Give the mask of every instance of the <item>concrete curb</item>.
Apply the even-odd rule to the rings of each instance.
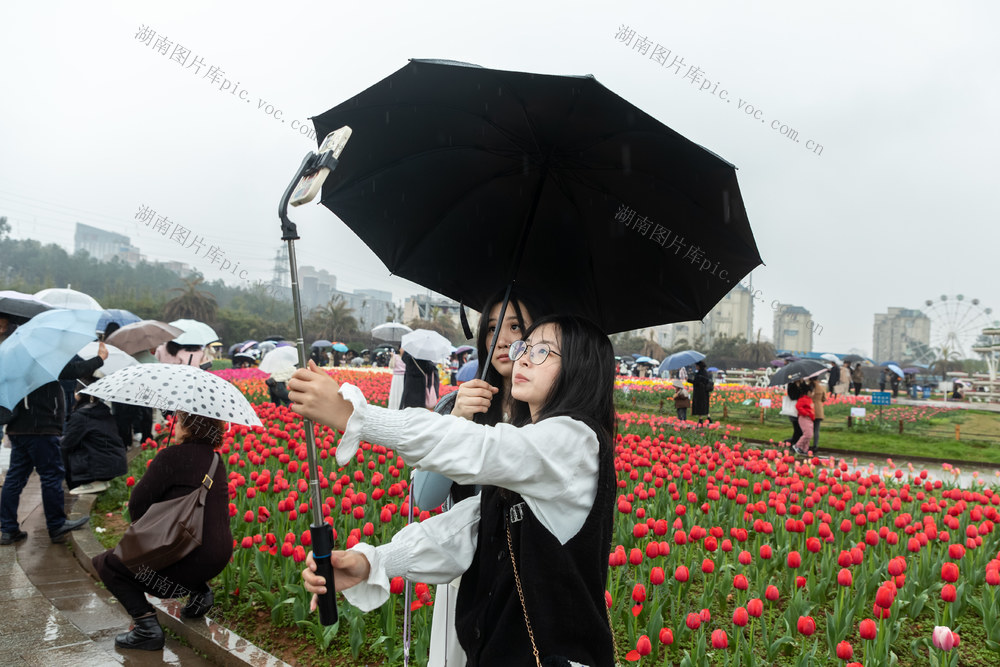
[[[207,656],[212,662],[229,667],[289,667],[287,663],[261,649],[248,640],[234,633],[207,617],[199,619],[182,619],[179,614],[183,605],[183,600],[164,600],[149,598],[151,603],[157,610],[157,616],[161,624],[186,640],[196,650]],[[73,555],[96,582],[100,580],[91,562],[92,558],[105,550],[91,530],[80,530],[69,533],[69,541],[73,544]],[[70,511],[89,517],[97,495],[85,494],[77,497]]]

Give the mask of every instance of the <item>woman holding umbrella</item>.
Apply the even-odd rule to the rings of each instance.
[[[512,423],[489,427],[420,410],[393,412],[366,404],[360,392],[312,369],[297,371],[290,384],[294,411],[346,432],[338,448],[338,458],[350,460],[361,438],[391,446],[410,464],[437,471],[463,483],[488,485],[478,497],[468,498],[447,512],[404,528],[390,543],[375,548],[361,544],[350,550],[331,553],[336,590],[343,590],[353,604],[370,611],[388,599],[390,579],[395,576],[440,584],[462,575],[457,622],[460,641],[472,665],[566,664],[567,660],[590,665],[610,665],[616,661],[605,596],[615,493],[613,464],[614,412],[614,354],[609,340],[594,324],[574,316],[553,316],[536,321],[524,341],[515,341],[508,350],[514,365],[512,376]],[[324,594],[326,582],[308,569],[303,574],[308,591]]]
[[[103,582],[133,618],[133,628],[115,637],[115,647],[127,649],[161,650],[165,641],[155,610],[145,597],[147,593],[162,598],[189,597],[181,613],[186,619],[203,617],[214,603],[214,596],[207,583],[224,569],[232,556],[233,544],[228,512],[229,501],[226,466],[214,450],[221,446],[226,424],[213,418],[176,411],[173,434],[178,443],[159,452],[132,491],[129,501],[130,516],[133,522],[141,518],[154,503],[181,497],[200,488],[208,470],[215,466],[204,508],[203,543],[177,562],[157,570],[144,567],[134,572],[124,565],[112,548],[92,558],[94,567]]]
[[[441,414],[449,414],[490,426],[509,421],[512,410],[511,388],[514,363],[509,356],[510,344],[522,339],[523,333],[532,324],[532,318],[547,314],[549,310],[536,295],[520,288],[511,297],[502,322],[499,322],[504,291],[495,294],[484,306],[476,337],[478,359],[491,358],[485,380],[473,379],[462,383],[457,391],[446,395],[434,409]],[[457,586],[442,584],[437,587],[432,628],[428,667],[436,667],[448,664],[464,664],[466,657],[456,637],[454,624]],[[436,473],[421,470],[415,472],[413,483],[413,503],[420,507],[436,507],[448,501],[456,503],[472,496],[477,491],[473,485],[462,485]],[[490,357],[490,344],[493,336],[498,330],[497,343]]]

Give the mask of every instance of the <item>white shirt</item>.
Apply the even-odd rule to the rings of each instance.
[[[554,417],[519,428],[505,423],[487,427],[461,418],[420,409],[393,411],[367,404],[359,388],[344,383],[339,392],[355,406],[337,450],[336,459],[343,466],[355,456],[361,439],[394,449],[408,465],[440,473],[459,483],[499,486],[520,494],[537,519],[564,545],[582,528],[596,498],[599,442],[592,428],[568,416]],[[367,612],[388,600],[390,579],[396,576],[427,583],[448,583],[470,566],[477,547],[481,500],[476,495],[457,504],[447,512],[405,527],[387,544],[375,547],[361,543],[353,548],[363,552],[372,566],[368,581],[343,592],[348,601]]]

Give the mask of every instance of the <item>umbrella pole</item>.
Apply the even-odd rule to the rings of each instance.
[[[317,597],[321,623],[328,626],[338,623],[338,613],[335,595],[333,571],[330,559],[333,546],[333,526],[324,521],[321,508],[322,504],[319,481],[321,472],[318,466],[313,424],[311,420],[303,418],[303,426],[306,436],[312,521],[310,529],[313,553],[319,575],[325,578],[328,592]],[[305,157],[283,196],[279,208],[279,216],[282,222],[282,239],[287,243],[297,340],[296,344],[300,367],[307,368],[307,359],[304,342],[304,329],[294,241],[299,238],[296,225],[287,217],[287,208],[293,190],[303,175],[316,167],[320,157],[310,151]],[[335,168],[335,161],[330,169]]]
[[[535,214],[537,209],[547,173],[549,154],[547,154],[542,166],[538,187],[536,189],[530,210],[527,216],[518,241],[510,281],[507,286],[498,317],[496,328],[490,342],[486,363],[481,360],[481,366],[479,370],[479,379],[485,380],[486,373],[491,363],[501,328],[500,324],[504,321],[505,315],[512,289],[515,283]],[[482,313],[481,317],[489,318],[489,313]]]

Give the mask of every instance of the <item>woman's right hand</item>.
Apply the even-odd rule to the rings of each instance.
[[[459,386],[451,415],[471,420],[478,413],[485,413],[489,408],[493,398],[499,390],[481,379],[474,379],[464,383]]]
[[[334,570],[335,588],[338,592],[354,586],[366,580],[370,573],[370,562],[360,551],[350,550],[348,551],[331,551],[331,563]],[[304,583],[304,588],[313,595],[310,605],[311,611],[315,611],[317,607],[317,594],[323,594],[327,592],[326,579],[316,573],[317,568],[313,553],[309,552],[306,559],[307,568],[302,572]]]

